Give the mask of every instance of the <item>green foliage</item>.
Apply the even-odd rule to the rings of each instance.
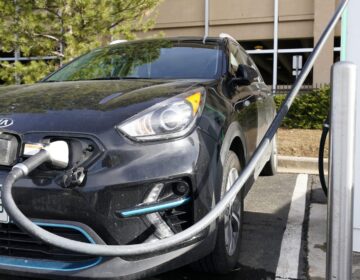
[[[300,94],[298,95],[283,122],[282,126],[286,128],[292,128],[315,129],[321,129],[322,125],[328,114],[330,103],[330,89],[327,87],[316,91]],[[278,109],[286,97],[285,95],[284,95],[275,95],[275,101]]]
[[[38,78],[44,77],[51,72],[55,70],[55,66],[54,62],[32,61],[25,64],[19,62],[13,63],[5,62],[0,64],[1,68],[0,73],[0,80],[6,81],[4,82],[7,85],[16,84],[16,77],[18,77],[23,83],[28,84],[34,83],[40,79]]]
[[[122,43],[108,48],[98,49],[79,58],[66,68],[61,71],[54,74],[50,79],[51,81],[62,80],[89,80],[104,77],[111,77],[115,75],[117,77],[125,77],[133,73],[137,66],[147,63],[149,63],[159,58],[161,48],[167,48],[172,47],[173,43],[166,40],[159,39],[155,41],[150,40],[135,44]]]
[[[58,63],[66,62],[96,47],[107,45],[111,40],[120,39],[134,39],[137,31],[146,31],[153,26],[154,22],[152,12],[160,0],[44,0],[0,0],[0,36],[1,40],[0,51],[9,53],[18,50],[24,56],[35,56],[54,55],[59,57]],[[35,63],[25,64],[24,67],[31,67],[38,76],[28,77],[33,72],[23,69],[18,73],[22,83],[39,79],[41,73],[50,71],[55,65],[49,65],[48,70],[44,69],[45,63]],[[14,71],[10,74],[6,73],[10,68],[3,64],[0,70],[0,76],[7,83],[14,83]],[[22,67],[17,65],[11,68],[16,71]],[[37,64],[41,69],[35,69]]]

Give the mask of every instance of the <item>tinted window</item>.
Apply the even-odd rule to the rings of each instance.
[[[45,81],[65,81],[80,80],[103,79],[137,78],[154,79],[211,79],[217,77],[220,72],[221,51],[218,45],[209,45],[190,43],[179,43],[163,40],[156,40],[152,41],[147,41],[131,43],[125,43],[101,49],[95,50],[79,58],[54,74]]]

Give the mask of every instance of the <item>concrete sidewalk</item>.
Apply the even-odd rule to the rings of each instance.
[[[308,269],[309,279],[314,280],[318,280],[325,279],[326,271],[326,249],[327,209],[326,198],[323,193],[317,176],[313,176],[309,186],[310,188],[310,208],[308,236],[307,240],[308,254]],[[360,254],[353,253],[353,275],[352,279],[360,280]]]

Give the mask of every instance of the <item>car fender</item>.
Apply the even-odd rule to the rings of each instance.
[[[235,122],[231,123],[227,131],[223,140],[223,143],[220,152],[221,164],[222,166],[225,160],[225,157],[231,146],[231,145],[236,137],[240,138],[242,145],[242,149],[243,153],[242,158],[239,158],[243,168],[246,163],[247,163],[248,159],[248,155],[245,138],[244,131],[241,126],[238,122]],[[250,190],[253,184],[255,179],[254,175],[250,176],[249,180],[244,184],[243,189],[243,195],[245,198],[247,194]],[[238,152],[237,155],[239,156]]]
[[[243,162],[244,164],[247,160],[247,149],[245,145],[246,145],[245,136],[242,128],[238,122],[232,122],[229,126],[222,141],[222,145],[221,147],[220,154],[221,164],[224,164],[224,162],[226,154],[230,149],[232,143],[235,138],[239,137],[243,146],[242,145],[242,149],[244,152],[243,159],[239,159],[240,161],[244,160],[245,162]]]

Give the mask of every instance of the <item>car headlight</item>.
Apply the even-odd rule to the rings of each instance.
[[[120,131],[129,137],[138,141],[165,139],[173,138],[182,136],[188,133],[193,127],[202,110],[204,102],[204,90],[195,90],[184,94],[182,94],[164,101],[149,108],[117,126]]]

